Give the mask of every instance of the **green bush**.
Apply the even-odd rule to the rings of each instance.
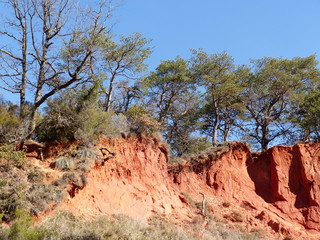
[[[1,158],[7,161],[6,162],[5,164],[9,167],[15,167],[22,168],[25,166],[26,162],[26,157],[25,153],[21,151],[17,151],[14,145],[3,145],[1,146],[0,147],[0,158]]]
[[[0,213],[1,215],[0,222],[3,221],[10,222],[16,218],[16,210],[21,208],[27,205],[27,202],[25,196],[25,192],[27,187],[25,182],[23,178],[21,178],[21,174],[16,172],[14,174],[12,171],[6,172],[2,172],[0,168]]]
[[[96,97],[90,97],[93,89],[84,87],[83,89],[77,90],[70,90],[65,92],[58,97],[49,101],[48,100],[48,105],[45,109],[45,114],[43,119],[36,132],[37,139],[40,141],[56,141],[81,140],[85,145],[89,145],[98,138],[101,133],[113,138],[121,136],[121,133],[127,131],[126,123],[126,119],[122,114],[117,115],[112,112],[106,112],[98,108],[97,100]]]
[[[32,217],[24,210],[18,209],[16,211],[17,218],[14,222],[9,231],[8,238],[8,239],[13,240],[38,240],[43,239],[44,235],[45,237],[45,233],[44,231],[40,231],[32,227],[31,228],[33,221]]]
[[[135,105],[135,106],[130,107],[125,114],[126,118],[127,117],[130,130],[130,131],[139,135],[143,135],[152,136],[160,130],[160,123],[159,123],[153,118],[151,116],[148,112],[144,107],[139,105]]]
[[[18,141],[21,134],[22,129],[20,129],[21,124],[20,123],[18,115],[15,111],[16,106],[13,105],[9,103],[10,106],[6,106],[9,105],[0,100],[0,143],[3,144],[14,143]]]
[[[38,183],[42,182],[45,176],[43,172],[37,169],[32,169],[32,170],[28,172],[27,178],[29,182],[34,183]]]

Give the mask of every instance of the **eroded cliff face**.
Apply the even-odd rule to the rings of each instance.
[[[235,143],[228,152],[224,153],[214,161],[200,160],[205,167],[196,172],[195,167],[201,163],[196,161],[190,162],[182,166],[177,166],[170,171],[170,175],[181,192],[185,192],[196,195],[197,191],[204,192],[212,198],[218,197],[234,204],[241,204],[246,210],[248,224],[253,226],[258,225],[257,219],[267,227],[272,229],[276,233],[295,236],[295,239],[319,239],[320,227],[320,209],[319,205],[320,201],[320,171],[319,167],[320,159],[320,144],[299,144],[292,146],[276,146],[261,154],[252,154],[247,146],[242,143]]]
[[[160,142],[154,139],[122,139],[115,141],[111,141],[103,137],[97,147],[98,147],[104,155],[102,163],[95,166],[87,175],[88,183],[84,189],[80,190],[63,205],[76,214],[83,214],[89,216],[96,216],[100,214],[125,214],[136,219],[145,220],[153,214],[168,215],[174,218],[187,220],[191,217],[188,210],[186,203],[182,202],[177,191],[174,191],[167,173],[167,150]]]
[[[63,204],[61,208],[67,208],[77,214],[82,214],[88,216],[96,216],[100,214],[125,214],[136,219],[145,220],[153,214],[165,216],[176,223],[190,221],[199,213],[191,203],[190,199],[200,203],[204,193],[213,214],[224,215],[222,203],[228,202],[233,206],[238,206],[243,215],[243,225],[248,229],[258,227],[266,229],[278,236],[292,235],[297,239],[320,239],[320,168],[320,144],[299,144],[292,146],[280,146],[274,147],[261,154],[253,154],[247,145],[242,143],[235,143],[230,146],[228,151],[221,153],[219,157],[214,159],[210,158],[193,159],[183,164],[170,165],[167,169],[167,151],[161,143],[154,139],[124,139],[113,141],[102,138],[98,147],[104,155],[102,163],[92,168],[88,174],[88,184],[85,188],[78,191]]]

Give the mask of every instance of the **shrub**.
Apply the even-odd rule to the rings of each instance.
[[[30,171],[27,176],[28,181],[32,183],[37,183],[42,182],[45,176],[44,177],[44,173],[39,170],[35,169],[34,169]]]
[[[73,183],[71,184],[78,188],[83,188],[87,183],[87,179],[85,175],[83,174],[73,172],[71,173],[66,173],[61,177],[68,183]]]
[[[243,222],[243,216],[238,212],[232,211],[234,212],[232,212],[229,214],[225,214],[224,217],[225,218],[233,222]]]
[[[117,137],[121,136],[121,132],[126,131],[126,118],[122,115],[117,115],[112,112],[106,112],[98,108],[98,99],[95,90],[96,85],[91,88],[85,87],[82,89],[66,91],[56,98],[48,101],[48,105],[45,109],[45,113],[44,118],[37,130],[37,139],[41,141],[54,141],[75,140],[73,139],[81,140],[84,144],[88,145],[97,139],[100,134],[105,134],[109,137]]]
[[[77,163],[77,165],[76,169],[81,171],[86,172],[89,170],[90,170],[90,169],[92,162],[90,159],[87,159],[83,160]]]
[[[62,156],[57,159],[56,160],[54,163],[54,167],[61,170],[68,170],[72,169],[74,164],[73,159],[68,158],[63,156]]]
[[[101,153],[100,153],[98,148],[88,148],[84,147],[79,149],[75,152],[75,156],[74,157],[82,160],[89,159],[96,159],[100,157]]]
[[[158,132],[160,128],[160,124],[154,119],[151,116],[145,108],[139,105],[136,105],[130,108],[129,108],[125,114],[128,120],[130,131],[137,134],[141,135],[142,134],[149,136],[153,136],[156,132]]]
[[[0,147],[0,158],[1,158],[7,161],[6,162],[5,164],[9,167],[15,167],[22,168],[25,166],[26,162],[26,156],[24,152],[16,150],[14,145],[3,145],[1,146]]]
[[[31,209],[31,213],[34,215],[38,215],[49,208],[50,204],[54,204],[55,205],[59,203],[60,203],[64,196],[64,192],[60,189],[54,186],[41,184],[42,185],[35,185],[28,189],[26,193],[27,199],[32,205]]]
[[[0,100],[0,143],[4,144],[13,143],[17,142],[18,141],[21,134],[22,129],[20,129],[21,126],[18,115],[15,111],[16,106],[11,104],[11,103],[7,104]]]
[[[16,210],[21,208],[27,204],[25,197],[25,192],[26,188],[25,184],[21,178],[21,177],[14,174],[10,173],[6,175],[0,174],[1,183],[0,190],[0,210],[1,216],[0,221],[2,220],[8,222],[13,221],[16,217]]]
[[[17,240],[36,240],[41,239],[45,236],[45,232],[43,231],[36,230],[36,229],[31,227],[33,221],[31,216],[29,216],[25,210],[17,209],[16,213],[17,217],[17,218],[11,227],[9,232],[8,239]]]

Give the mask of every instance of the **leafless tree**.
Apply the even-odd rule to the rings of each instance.
[[[107,26],[107,20],[111,17],[112,4],[111,0],[102,0],[98,6],[91,8],[81,9],[71,0],[7,0],[3,3],[9,14],[0,33],[0,65],[0,88],[9,92],[20,95],[20,118],[25,121],[28,119],[28,128],[23,137],[30,135],[35,129],[36,114],[41,105],[46,102],[48,98],[54,95],[63,89],[81,84],[91,78],[92,65],[102,37],[107,36],[110,30]],[[27,100],[31,102],[31,106],[26,112]]]

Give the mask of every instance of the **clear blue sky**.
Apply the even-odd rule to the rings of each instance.
[[[258,0],[221,0],[217,1],[213,0],[122,0],[122,4],[114,14],[118,22],[114,29],[115,33],[127,35],[133,32],[139,32],[148,38],[153,39],[154,52],[148,62],[152,71],[162,60],[174,59],[177,55],[188,58],[190,48],[201,48],[210,53],[216,53],[225,50],[234,57],[237,64],[244,64],[249,63],[249,59],[261,58],[266,56],[291,58],[297,56],[303,57],[312,54],[318,54],[320,50],[320,0],[270,0],[266,1]]]
[[[196,49],[201,48],[210,53],[216,53],[226,50],[235,60],[237,64],[248,64],[250,59],[256,59],[266,56],[291,58],[297,56],[305,57],[311,54],[316,54],[320,56],[320,0],[270,0],[266,1],[258,0],[196,0],[114,0],[116,2],[120,1],[120,5],[114,13],[114,19],[117,23],[114,28],[114,33],[128,35],[134,32],[140,32],[146,37],[153,40],[154,52],[148,60],[149,70],[154,70],[161,60],[173,59],[178,55],[185,58],[189,58],[191,48]],[[84,4],[91,3],[91,0],[79,0]],[[0,9],[0,13],[4,13],[4,9]]]

